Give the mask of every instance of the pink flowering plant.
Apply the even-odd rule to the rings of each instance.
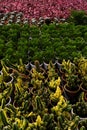
[[[71,10],[83,10],[87,11],[87,1],[85,0],[13,0],[15,1],[11,0],[0,0],[0,11],[1,13],[6,12],[6,13],[9,12],[15,11],[19,12],[23,12],[25,18],[26,18],[30,19],[35,18],[37,19],[41,17],[45,18],[48,17],[53,18],[55,17],[61,19],[59,18],[64,18],[64,19],[68,17],[70,14]]]

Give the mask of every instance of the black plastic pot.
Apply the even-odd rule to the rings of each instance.
[[[9,105],[11,102],[11,97],[9,97],[6,99],[6,103],[5,106],[9,106]]]
[[[9,84],[13,82],[13,77],[9,75],[7,76],[5,76],[3,80],[4,80],[5,84],[9,85]]]
[[[71,113],[76,115],[80,117],[80,120],[84,120],[87,119],[87,110],[86,105],[87,107],[86,102],[78,102],[72,106],[74,107],[72,108]]]
[[[64,89],[65,95],[67,95],[69,101],[71,101],[69,102],[73,104],[77,102],[78,100],[78,98],[81,92],[80,91],[80,87],[79,86],[75,89],[77,90],[69,90],[67,86],[67,84],[64,85]]]

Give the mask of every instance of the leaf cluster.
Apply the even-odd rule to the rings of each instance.
[[[17,62],[18,63],[19,58],[23,58],[23,62],[30,61],[39,60],[41,63],[42,61],[49,62],[50,60],[54,60],[57,59],[60,61],[64,60],[62,59],[69,60],[67,59],[73,60],[75,56],[76,57],[80,57],[82,55],[86,57],[87,57],[87,39],[86,35],[87,31],[87,25],[77,25],[65,22],[66,23],[60,23],[57,25],[53,23],[52,23],[48,26],[45,24],[39,27],[35,25],[29,26],[31,25],[26,24],[22,26],[20,24],[16,24],[6,25],[0,26],[0,59],[3,59],[5,62],[7,58],[8,59],[12,62],[15,63]]]

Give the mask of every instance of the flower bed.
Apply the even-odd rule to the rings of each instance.
[[[86,10],[87,12],[87,1],[85,0],[68,0],[70,1],[66,0],[65,1],[63,0],[48,0],[50,1],[42,0],[37,0],[39,1],[33,0],[34,1],[30,0],[29,1],[27,0],[23,0],[25,1],[19,0],[15,1],[9,0],[1,0],[0,3],[0,12],[7,12],[5,13],[14,11],[21,12],[19,11],[23,12],[25,18],[27,18],[31,20],[33,18],[39,19],[39,17],[48,17],[55,18],[53,17],[62,18],[66,18],[70,15],[70,11],[73,9],[80,10]]]

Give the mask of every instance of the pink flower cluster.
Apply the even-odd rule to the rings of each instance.
[[[43,17],[43,18],[47,17],[54,18],[54,17],[59,18],[67,18],[69,16],[72,9],[79,10],[86,10],[87,12],[87,0],[0,0],[0,12],[13,12],[11,11],[23,12],[25,18],[29,18],[30,19],[34,18],[38,19],[39,17]]]

